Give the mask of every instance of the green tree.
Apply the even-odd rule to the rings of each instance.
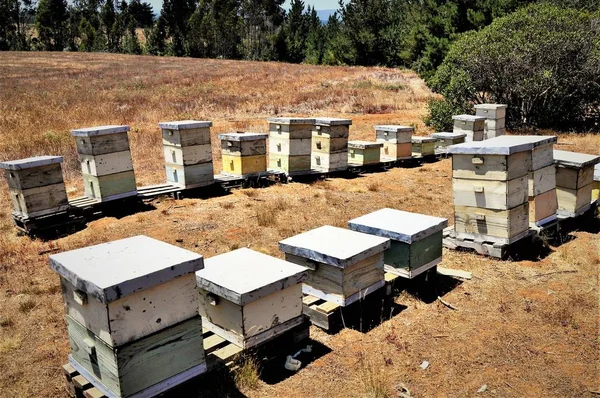
[[[282,27],[281,33],[283,36],[284,48],[285,54],[281,54],[287,62],[299,63],[303,61],[305,57],[306,47],[306,42],[308,35],[308,19],[305,13],[305,3],[301,0],[292,0],[290,4],[290,8],[285,21]]]
[[[132,18],[135,23],[136,27],[141,27],[146,28],[152,26],[154,22],[154,16],[153,12],[152,7],[149,3],[138,0],[131,0],[129,4],[127,9],[128,15]]]
[[[68,19],[67,5],[65,0],[40,0],[36,14],[36,26],[41,44],[45,50],[54,51],[62,51],[65,47],[67,35],[66,34],[66,23]]]
[[[139,55],[142,54],[142,48],[136,32],[136,27],[134,22],[130,22],[129,26],[127,28],[123,42],[123,52],[127,54]]]
[[[34,12],[33,6],[31,0],[0,0],[0,15],[3,15],[0,19],[0,50],[25,50],[29,49],[29,45],[27,31],[27,24],[33,18]]]
[[[282,7],[284,0],[242,0],[240,6],[240,15],[243,20],[242,39],[241,47],[244,58],[252,60],[275,60],[279,59],[279,55],[276,49],[281,48],[279,30],[284,20],[285,13]]]
[[[120,36],[118,36],[116,31],[113,28],[117,20],[117,15],[114,6],[113,0],[106,0],[101,10],[100,17],[102,29],[104,30],[106,38],[106,46],[109,52],[117,52],[119,49]]]
[[[156,55],[166,55],[167,51],[167,46],[166,42],[167,38],[167,25],[165,20],[161,15],[155,23],[151,30],[145,30],[146,42],[146,50],[149,54]]]
[[[321,22],[315,9],[310,7],[307,13],[308,21],[308,32],[306,41],[305,58],[305,62],[313,64],[322,64],[324,59],[326,48],[326,30]]]

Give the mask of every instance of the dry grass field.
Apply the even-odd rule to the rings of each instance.
[[[455,311],[414,291],[402,291],[395,301],[403,310],[367,333],[347,329],[331,335],[311,327],[312,338],[330,350],[293,375],[273,384],[251,377],[236,377],[241,393],[249,396],[298,397],[441,397],[484,396],[507,397],[595,397],[600,389],[599,306],[600,239],[597,233],[576,230],[568,242],[554,248],[548,256],[535,261],[497,261],[469,254],[444,250],[444,267],[473,271],[474,279],[461,282],[448,278],[441,280],[437,290]],[[136,176],[140,186],[164,181],[158,121],[189,119],[214,120],[213,148],[217,171],[220,167],[216,134],[230,130],[267,131],[266,118],[277,115],[326,115],[352,118],[351,139],[372,139],[374,123],[416,124],[418,134],[428,134],[421,121],[430,92],[413,72],[379,68],[352,68],[93,54],[0,53],[0,160],[46,154],[61,155],[70,197],[81,193],[77,157],[69,129],[105,124],[129,124]],[[155,209],[120,218],[104,218],[89,223],[83,231],[49,242],[18,236],[12,226],[6,185],[0,181],[0,397],[57,397],[67,395],[60,367],[66,361],[69,350],[58,278],[48,267],[48,254],[144,233],[209,257],[244,246],[279,257],[277,241],[323,224],[342,226],[350,219],[384,206],[452,218],[452,204],[450,159],[411,169],[394,169],[353,179],[331,179],[308,184],[293,183],[260,189],[233,190],[232,194],[208,199],[154,200]],[[562,149],[600,154],[600,136],[564,135],[558,140]],[[199,396],[234,395],[236,389],[214,387],[220,379],[205,380],[213,388]],[[425,371],[418,367],[425,359],[431,364]],[[487,391],[476,393],[484,383]]]

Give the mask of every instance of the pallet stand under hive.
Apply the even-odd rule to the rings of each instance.
[[[468,142],[476,141],[480,141],[484,140],[485,136],[484,132],[486,119],[485,117],[469,115],[457,115],[452,117],[453,121],[453,133],[462,133],[466,134],[465,141]]]
[[[384,144],[382,143],[363,141],[348,141],[348,164],[352,166],[363,166],[376,164],[380,164],[380,154]]]
[[[13,161],[1,162],[0,166],[4,171],[8,185],[13,207],[13,216],[21,220],[36,218],[66,211],[69,206],[61,166],[63,158],[59,156],[40,156]]]
[[[375,126],[376,136],[376,141],[383,144],[381,151],[381,161],[387,161],[405,160],[412,158],[412,144],[411,139],[414,132],[414,127],[395,125],[380,125]]]
[[[311,146],[312,132],[315,119],[303,118],[272,118],[268,120],[269,124],[269,161],[268,168],[274,170],[286,172],[290,175],[308,173],[311,169]]]
[[[558,203],[558,215],[562,217],[576,217],[586,212],[590,207],[590,201],[594,184],[594,168],[596,164],[600,163],[600,156],[564,151],[554,150],[554,160],[556,168],[556,180]]]
[[[199,310],[205,328],[244,349],[253,347],[268,341],[296,327],[304,322],[302,311],[302,282],[308,277],[306,268],[249,249],[243,248],[228,253],[216,256],[206,260],[206,267],[196,273],[197,282],[199,289]]]
[[[267,168],[266,149],[266,140],[269,134],[257,133],[249,133],[237,132],[233,133],[220,134],[219,138],[221,141],[223,174],[228,175],[245,177],[256,176],[265,173]]]
[[[211,145],[211,134],[210,129],[213,123],[209,121],[201,121],[188,120],[184,121],[163,122],[159,123],[162,133],[166,176],[169,183],[188,189],[211,185],[214,181],[214,172]]]
[[[484,139],[494,138],[500,136],[505,135],[506,130],[505,126],[507,105],[501,104],[480,104],[476,105],[475,104],[476,116],[485,117],[484,135]]]
[[[384,271],[411,279],[436,266],[442,261],[442,249],[443,229],[449,224],[447,219],[390,209],[383,209],[349,221],[348,225],[351,230],[391,239],[391,247],[384,252]]]
[[[280,250],[284,252],[286,260],[305,267],[309,269],[309,275],[303,286],[303,292],[341,306],[347,306],[361,299],[384,286],[383,252],[390,247],[389,239],[370,235],[330,226],[324,226],[284,240],[279,242]]]
[[[73,130],[70,133],[75,137],[80,160],[86,197],[103,202],[120,199],[137,195],[137,190],[128,136],[129,126],[102,126]]]
[[[348,165],[348,148],[349,128],[352,123],[351,119],[321,118],[317,118],[313,127],[312,138],[311,169],[323,172],[328,172],[341,171],[347,169]]]
[[[51,268],[60,275],[71,349],[69,363],[107,397],[155,396],[206,371],[206,367],[202,336],[202,321],[198,314],[197,291],[195,272],[203,268],[203,258],[198,254],[143,236],[129,238],[49,256]]]
[[[467,135],[466,133],[442,132],[437,132],[439,133],[434,133],[430,136],[437,140],[436,144],[436,148],[440,148],[444,149],[449,146],[464,143]]]
[[[412,142],[412,157],[426,157],[435,155],[435,148],[437,140],[436,138],[432,137],[413,136],[411,140]]]
[[[600,200],[600,164],[597,164],[594,169],[594,179],[592,187],[592,202],[596,202]]]

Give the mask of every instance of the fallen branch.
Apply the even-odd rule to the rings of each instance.
[[[453,310],[459,310],[456,307],[443,300],[442,298],[438,296],[438,300],[444,305],[449,308]]]

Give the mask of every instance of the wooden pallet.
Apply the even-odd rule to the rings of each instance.
[[[143,199],[149,199],[154,198],[158,196],[168,195],[173,197],[177,199],[181,197],[181,192],[185,190],[185,188],[174,184],[168,183],[161,184],[142,187],[137,187],[138,196]]]
[[[237,176],[238,175],[219,174],[214,176],[215,183],[220,185],[223,189],[242,188],[253,188],[264,187],[275,181],[276,182],[288,182],[285,173],[277,170],[269,170],[264,172]]]
[[[35,236],[42,235],[46,233],[65,229],[82,223],[82,219],[72,214],[68,210],[35,218],[24,217],[15,213],[12,214],[14,225],[19,231],[30,236]]]
[[[474,251],[481,255],[489,256],[500,259],[507,259],[510,254],[518,254],[520,249],[527,250],[527,247],[521,247],[526,243],[531,241],[531,237],[535,235],[535,231],[531,230],[531,229],[518,240],[511,243],[506,243],[494,242],[490,240],[481,240],[474,238],[470,238],[466,237],[462,238],[457,237],[453,227],[447,227],[443,233],[443,246],[450,249],[460,249]]]

